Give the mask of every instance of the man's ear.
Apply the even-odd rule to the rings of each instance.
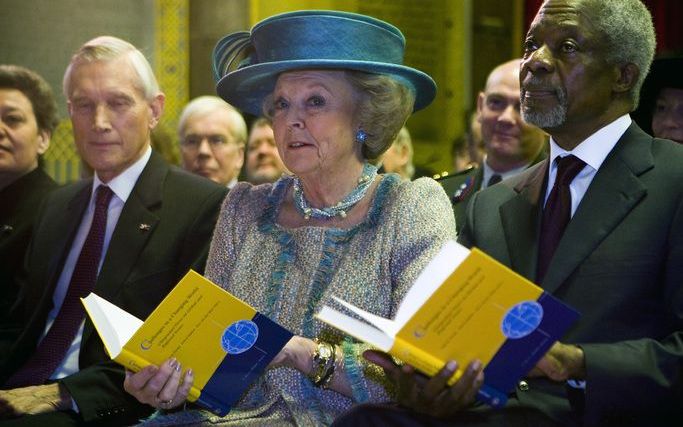
[[[40,130],[38,135],[38,139],[37,152],[40,155],[44,154],[47,150],[49,148],[51,137],[51,133],[45,130]]]
[[[237,154],[236,164],[239,174],[239,170],[244,166],[245,150],[245,144],[243,143],[239,145],[239,146]]]
[[[407,164],[409,160],[410,155],[409,150],[407,145],[402,145],[399,147],[400,153],[399,151],[402,164],[403,165]]]
[[[477,99],[477,117],[476,119],[479,123],[481,120],[481,113],[483,109],[486,97],[486,96],[484,92],[479,92]]]
[[[622,93],[630,91],[635,85],[638,79],[640,72],[638,66],[632,63],[628,63],[624,65],[616,67],[615,74],[616,79],[613,85],[613,90],[618,93]]]
[[[149,125],[150,129],[153,129],[159,122],[164,109],[165,95],[162,93],[158,93],[152,100],[149,104],[151,111],[151,117]]]

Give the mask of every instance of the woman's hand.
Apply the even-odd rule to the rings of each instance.
[[[268,367],[272,368],[284,366],[296,369],[306,375],[310,374],[311,366],[311,358],[316,346],[315,341],[296,335],[295,334],[287,343],[277,355],[273,358]]]
[[[293,336],[285,346],[271,362],[269,368],[281,367],[282,366],[293,368],[299,371],[306,376],[310,376],[314,368],[313,357],[318,345],[314,340],[299,336]],[[343,354],[338,346],[333,346],[335,353],[335,365],[334,372],[330,380],[327,384],[327,388],[338,392],[346,396],[351,397],[352,393],[351,387],[345,374],[343,366]]]
[[[377,351],[370,350],[363,353],[366,359],[382,367],[387,375],[396,385],[398,403],[419,412],[438,418],[447,418],[473,403],[477,393],[484,381],[484,377],[482,364],[478,361],[471,362],[458,381],[449,387],[447,383],[457,369],[456,361],[449,361],[433,378],[428,378],[418,372],[410,365],[398,366],[388,354]]]
[[[180,364],[175,358],[171,358],[158,367],[151,365],[144,368],[135,374],[126,370],[126,377],[124,381],[124,389],[139,401],[160,409],[170,409],[184,404],[194,380],[192,370],[188,369],[181,381],[181,374],[182,370]]]

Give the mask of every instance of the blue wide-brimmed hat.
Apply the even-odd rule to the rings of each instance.
[[[360,14],[335,11],[311,10],[275,15],[256,24],[250,32],[243,31],[228,35],[218,42],[213,53],[213,66],[218,95],[232,105],[250,114],[261,115],[263,99],[272,92],[278,75],[285,71],[308,69],[347,69],[391,76],[412,90],[416,97],[414,111],[424,108],[435,98],[436,84],[430,76],[418,70],[403,65],[405,38],[398,28],[383,21]]]

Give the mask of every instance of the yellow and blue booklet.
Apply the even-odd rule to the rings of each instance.
[[[436,374],[448,360],[456,360],[462,368],[476,358],[484,364],[484,384],[479,391],[478,400],[495,407],[503,406],[516,384],[579,317],[578,313],[534,284],[476,248],[470,250],[453,241],[446,243],[420,274],[403,299],[393,320],[382,318],[335,297],[337,302],[355,315],[355,318],[327,306],[323,307],[316,317],[351,336],[368,343],[413,366],[429,376]],[[463,374],[460,367],[449,381],[451,385]]]
[[[194,271],[190,270],[144,322],[93,293],[81,299],[111,358],[128,369],[136,372],[150,364],[159,365],[173,356],[179,361],[184,369],[191,368],[194,374],[194,383],[188,398],[218,415],[225,416],[250,385],[291,338],[293,334],[275,322],[260,314],[253,308]]]

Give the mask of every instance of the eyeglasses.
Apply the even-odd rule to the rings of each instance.
[[[198,150],[202,143],[206,139],[209,145],[212,150],[221,149],[227,146],[232,143],[237,144],[222,135],[217,134],[209,135],[202,135],[192,134],[184,137],[182,141],[181,140],[181,145],[184,149],[194,151]]]

